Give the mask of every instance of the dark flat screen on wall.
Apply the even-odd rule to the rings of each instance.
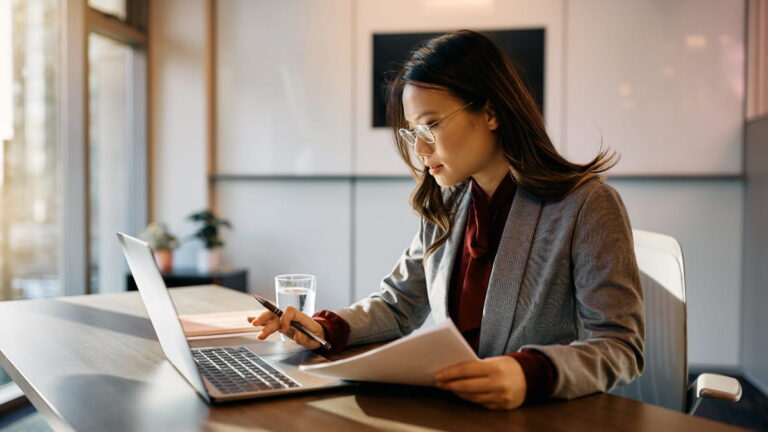
[[[544,57],[545,29],[520,29],[514,30],[484,31],[480,32],[492,40],[511,60],[542,112],[544,97]],[[438,36],[443,33],[398,33],[394,34],[373,34],[373,116],[372,123],[373,127],[386,127],[386,121],[383,85],[387,74],[397,70],[413,48],[422,41]]]

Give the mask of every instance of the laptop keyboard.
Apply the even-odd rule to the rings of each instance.
[[[205,348],[192,350],[193,356],[202,375],[224,394],[293,388],[301,386],[297,382],[271,365],[260,357],[243,347],[235,348]]]

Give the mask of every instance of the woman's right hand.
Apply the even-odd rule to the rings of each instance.
[[[290,326],[290,321],[298,321],[307,330],[325,340],[325,332],[323,327],[317,322],[307,315],[301,312],[293,306],[288,306],[280,317],[267,310],[257,317],[247,317],[248,321],[254,326],[264,326],[258,337],[261,341],[276,331],[280,332],[293,340],[298,344],[309,350],[313,350],[320,347],[320,344],[312,340],[307,336]]]

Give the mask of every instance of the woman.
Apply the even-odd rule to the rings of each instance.
[[[481,359],[443,369],[435,377],[437,386],[491,409],[509,409],[549,398],[570,398],[601,391],[632,381],[643,369],[644,320],[643,301],[628,215],[618,194],[597,175],[616,164],[604,151],[584,166],[569,162],[557,153],[546,133],[543,118],[508,59],[486,36],[467,30],[440,35],[415,49],[388,87],[388,119],[394,130],[398,151],[419,183],[410,201],[422,218],[420,229],[390,275],[383,280],[380,292],[335,313],[323,310],[311,318],[289,307],[280,319],[267,311],[251,323],[264,326],[260,338],[279,330],[310,350],[319,346],[287,325],[295,319],[340,350],[347,345],[378,342],[403,337],[419,327],[431,311],[435,320],[452,319]],[[412,162],[412,152],[422,165]]]

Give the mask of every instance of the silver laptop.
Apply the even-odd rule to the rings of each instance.
[[[200,348],[190,348],[174,305],[155,262],[151,249],[146,242],[121,233],[116,233],[163,351],[169,361],[206,402],[220,402],[232,400],[255,398],[301,392],[339,386],[348,384],[342,381],[314,376],[297,370],[300,364],[316,362],[322,357],[310,351],[301,349],[285,350],[275,353],[274,345],[283,345],[267,342],[241,346]]]

